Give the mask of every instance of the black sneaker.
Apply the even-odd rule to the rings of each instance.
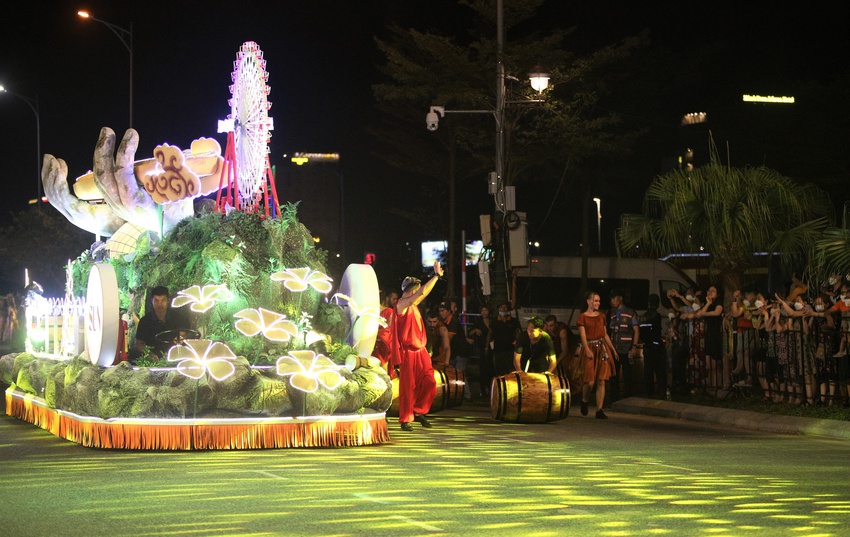
[[[430,428],[433,426],[432,425],[427,419],[424,415],[415,415],[414,420],[418,422],[425,428]]]
[[[597,410],[596,415],[596,419],[608,419],[608,416],[600,409],[601,410]]]
[[[587,402],[583,401],[581,401],[581,406],[580,411],[582,416],[587,416],[588,414],[588,407]]]
[[[402,422],[400,425],[401,430],[404,431],[413,431],[414,429],[411,423],[409,422]]]

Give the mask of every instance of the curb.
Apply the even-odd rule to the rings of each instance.
[[[718,407],[710,407],[662,400],[631,397],[614,402],[611,406],[613,410],[619,412],[720,424],[775,434],[789,434],[813,436],[844,440],[850,440],[850,422],[833,420],[769,414],[750,411],[736,410]]]

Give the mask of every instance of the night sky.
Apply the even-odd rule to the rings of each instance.
[[[396,202],[390,194],[398,173],[388,174],[373,154],[364,126],[372,120],[372,84],[383,81],[374,65],[383,61],[372,37],[386,35],[386,22],[450,32],[465,8],[450,0],[171,1],[100,1],[35,0],[7,5],[0,35],[0,83],[9,90],[39,100],[41,150],[68,161],[71,179],[88,171],[100,128],[108,125],[121,137],[129,122],[129,56],[127,50],[105,25],[75,16],[79,9],[134,32],[134,69],[133,126],[142,138],[137,159],[148,157],[155,146],[164,141],[185,148],[198,136],[216,137],[224,148],[224,136],[216,133],[217,120],[227,117],[231,65],[242,42],[257,41],[268,63],[271,109],[275,124],[270,145],[271,164],[281,164],[285,152],[300,151],[341,153],[347,194],[354,203],[378,199],[347,234],[356,252],[380,249],[381,243],[407,238],[386,233],[386,214],[381,209]],[[691,50],[696,63],[681,66],[700,75],[660,116],[657,105],[646,109],[645,126],[670,130],[673,142],[680,114],[704,108],[726,122],[716,128],[722,132],[747,121],[737,116],[741,93],[788,95],[809,78],[823,83],[848,69],[846,33],[833,13],[784,12],[768,2],[740,8],[740,2],[683,2],[661,9],[648,2],[576,1],[549,0],[541,13],[547,24],[575,28],[574,49],[585,53],[649,27],[655,45],[686,59]],[[4,222],[10,211],[21,210],[36,193],[36,128],[34,112],[20,99],[0,93],[0,185],[4,186],[0,215]],[[610,237],[620,212],[639,212],[642,191],[658,170],[665,147],[635,155],[635,167],[644,177],[603,195],[604,237]],[[467,199],[463,206],[475,208],[461,224],[477,233],[478,207],[492,204],[483,190],[480,199]],[[745,152],[737,153],[778,166],[786,165],[770,150]],[[697,61],[707,49],[717,51],[710,64]],[[848,138],[846,130],[825,135]],[[733,147],[736,151],[749,143],[741,139]]]

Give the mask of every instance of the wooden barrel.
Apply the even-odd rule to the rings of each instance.
[[[464,372],[449,365],[440,365],[434,368],[434,375],[436,386],[436,393],[430,409],[429,413],[437,412],[452,407],[459,406],[463,403],[464,390],[466,389]],[[392,382],[393,396],[393,400],[390,407],[386,412],[387,416],[397,417],[399,412],[399,382],[396,377]]]
[[[491,390],[491,413],[493,418],[502,421],[522,423],[538,423],[554,421],[567,418],[571,402],[569,382],[563,374],[513,372],[493,379]]]
[[[431,412],[454,407],[461,406],[463,402],[465,391],[467,388],[465,380],[465,372],[450,365],[440,365],[435,366],[435,379],[437,382],[437,392],[431,408]],[[441,373],[441,378],[438,377],[438,373]]]

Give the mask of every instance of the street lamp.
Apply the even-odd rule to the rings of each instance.
[[[122,28],[104,20],[96,18],[86,11],[81,10],[77,12],[78,16],[85,19],[90,19],[101,23],[108,27],[119,39],[129,52],[129,127],[132,128],[133,106],[133,40],[132,21],[129,30]]]
[[[596,203],[597,209],[597,224],[598,246],[598,252],[601,253],[601,199],[597,197],[592,199]]]
[[[548,83],[550,78],[550,74],[537,64],[528,75],[532,88],[541,93],[548,87]]]
[[[34,99],[29,98],[24,96],[7,90],[0,84],[0,93],[7,93],[24,101],[31,109],[35,115],[37,131],[37,168],[37,189],[36,204],[41,198],[41,160],[40,137],[40,124],[39,107],[37,95]]]

